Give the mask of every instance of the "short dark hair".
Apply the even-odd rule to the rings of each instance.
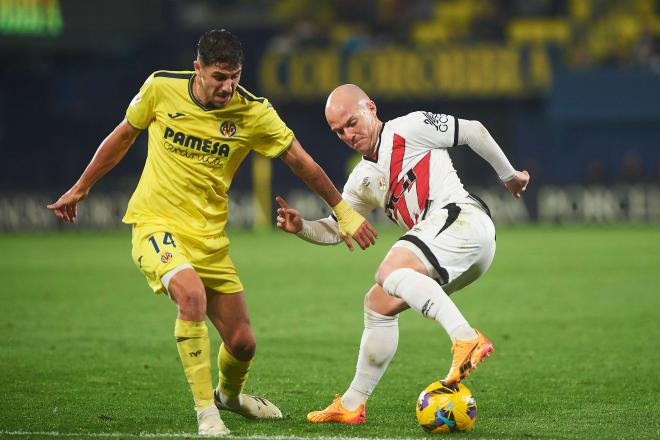
[[[197,55],[199,60],[203,65],[208,66],[219,64],[225,64],[230,68],[236,68],[243,65],[244,59],[243,50],[240,40],[230,32],[224,29],[213,29],[203,34],[200,38],[197,47]]]

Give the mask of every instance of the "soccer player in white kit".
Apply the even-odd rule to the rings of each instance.
[[[529,183],[529,173],[514,169],[498,145],[480,122],[461,119],[449,115],[418,111],[383,123],[378,117],[375,103],[356,85],[346,84],[336,88],[329,96],[325,110],[328,125],[350,148],[362,154],[363,158],[351,173],[344,188],[343,198],[363,215],[377,208],[384,208],[388,217],[407,231],[392,247],[376,272],[376,283],[365,296],[365,324],[354,378],[347,391],[324,410],[311,412],[306,418],[313,423],[336,422],[354,424],[365,423],[365,404],[395,354],[398,342],[398,313],[409,308],[440,323],[452,341],[453,364],[444,380],[451,385],[466,377],[493,349],[490,340],[468,323],[448,295],[468,285],[488,269],[495,254],[495,230],[488,207],[478,198],[465,190],[454,168],[447,150],[458,145],[468,145],[492,166],[509,191],[518,198]],[[312,221],[302,219],[299,212],[289,207],[279,196],[277,227],[316,244],[335,244],[344,241],[350,246],[349,237],[342,236],[333,217]]]

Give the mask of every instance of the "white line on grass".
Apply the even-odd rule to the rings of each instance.
[[[206,438],[190,433],[151,433],[147,432],[135,433],[107,432],[66,432],[48,431],[40,432],[18,431],[0,431],[0,436],[31,436],[54,437],[76,437],[109,438],[170,438],[174,437],[185,438]],[[357,437],[335,436],[288,436],[248,435],[242,436],[230,435],[222,438],[230,439],[279,440],[308,440],[312,439],[319,440],[371,440],[375,439],[384,440],[419,440],[414,438],[396,437]]]

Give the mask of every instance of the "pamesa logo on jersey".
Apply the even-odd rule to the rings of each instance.
[[[220,129],[220,134],[225,137],[232,137],[236,134],[237,130],[236,124],[232,121],[225,121],[221,124]]]
[[[165,141],[165,147],[173,152],[177,152],[173,144],[192,150],[200,151],[207,154],[228,157],[230,152],[230,146],[226,143],[222,143],[213,139],[205,139],[177,131],[167,126],[164,131],[163,137]]]

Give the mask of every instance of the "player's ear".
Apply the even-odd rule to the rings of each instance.
[[[199,75],[201,71],[201,64],[196,58],[193,62],[193,66],[196,73]]]
[[[376,105],[374,101],[370,100],[367,104],[368,109],[375,115],[377,114],[377,109]]]

